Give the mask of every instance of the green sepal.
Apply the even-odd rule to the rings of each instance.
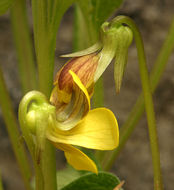
[[[97,42],[97,43],[90,47],[81,51],[76,52],[69,54],[59,56],[62,57],[78,57],[91,54],[92,53],[96,52],[100,50],[102,46],[100,45],[103,45],[99,42]]]
[[[116,89],[116,93],[119,93],[120,91],[122,80],[124,74],[125,68],[127,63],[128,49],[133,39],[133,34],[130,28],[126,26],[123,26],[119,27],[117,35],[118,35],[118,41],[116,53],[116,57],[114,65],[114,76]]]
[[[117,35],[117,28],[109,28],[109,22],[105,22],[101,27],[101,38],[102,46],[103,48],[99,54],[100,54],[100,58],[94,77],[94,82],[96,82],[100,77],[111,62],[115,56],[116,51],[117,47],[118,36]]]
[[[115,57],[114,72],[114,76],[116,88],[116,90],[117,94],[120,90],[122,80],[125,68],[127,61],[128,48],[130,45],[133,39],[133,33],[129,27],[121,25],[120,23],[113,23],[105,22],[101,27],[101,39],[103,48],[100,53],[100,59],[94,78],[95,83]]]

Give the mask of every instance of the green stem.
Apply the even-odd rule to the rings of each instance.
[[[129,115],[128,118],[121,128],[120,131],[120,140],[119,147],[113,151],[108,155],[108,152],[105,156],[106,159],[103,160],[103,166],[106,170],[110,170],[110,169],[124,147],[127,141],[134,130],[143,113],[144,113],[144,100],[142,94],[141,94]],[[150,80],[151,88],[152,92],[154,92],[165,69],[165,67],[170,56],[174,48],[174,18],[173,20],[167,36],[163,45],[156,60],[150,76]]]
[[[15,114],[13,110],[11,101],[4,81],[2,73],[0,69],[0,103],[4,120],[6,125],[7,129],[12,145],[17,161],[23,178],[24,180],[25,186],[27,190],[31,190],[30,184],[31,176],[31,170],[29,162],[26,154],[25,149],[23,145],[20,141],[21,136],[20,135],[18,131],[18,124],[16,119]]]
[[[54,56],[54,48],[51,48],[52,38],[51,39],[53,30],[49,32],[48,18],[46,10],[47,3],[48,2],[39,0],[37,1],[33,0],[32,3],[33,16],[34,28],[34,36],[36,51],[36,55],[38,67],[39,79],[39,87],[40,91],[44,93],[47,96],[48,100],[51,92],[53,81]],[[44,189],[47,190],[57,190],[56,171],[55,149],[54,148],[49,141],[46,141],[46,145],[42,156],[42,162],[46,164],[42,170],[44,178],[47,181],[44,181]]]
[[[4,189],[3,186],[1,172],[0,174],[0,190],[3,190]]]
[[[25,93],[29,91],[37,88],[36,69],[34,63],[34,59],[32,45],[31,38],[29,30],[29,26],[27,18],[26,9],[26,4],[25,0],[16,0],[13,5],[11,9],[11,18],[12,26],[17,52],[19,63],[19,71],[20,75],[19,75],[22,87],[23,93]]]
[[[44,190],[44,179],[41,167],[41,166],[37,164],[39,163],[34,162],[35,174],[35,179],[36,177],[35,182],[35,190]]]
[[[56,174],[56,166],[55,168],[56,163],[54,159],[55,159],[55,152],[53,148],[51,143],[50,143],[47,139],[45,143],[45,148],[42,154],[42,170],[44,177],[45,185],[44,183],[45,190],[55,189],[56,190],[57,188],[57,182],[55,178],[54,178]],[[50,176],[51,174],[51,178]]]
[[[101,107],[102,107],[104,103],[103,104],[104,100],[104,95],[103,91],[104,93],[103,84],[103,78],[101,77],[97,82],[95,85],[95,88],[93,98],[93,106],[94,108]]]
[[[151,89],[148,76],[148,72],[146,64],[146,60],[144,51],[143,42],[141,36],[138,29],[135,24],[130,18],[123,16],[119,16],[111,22],[111,25],[115,23],[127,24],[132,30],[133,31],[136,44],[137,48],[139,64],[140,73],[143,91],[145,106],[147,118],[149,133],[150,141],[152,156],[153,167],[154,175],[154,188],[157,190],[161,190],[164,188],[163,187],[160,164],[160,156],[159,151],[157,134],[155,116],[153,102],[152,98]]]
[[[50,42],[51,38],[49,33],[48,32],[47,19],[48,19],[46,15],[46,1],[40,1],[42,0],[37,1],[33,0],[32,3],[33,18],[34,28],[34,37],[36,53],[36,57],[37,61],[39,78],[39,90],[43,92],[48,98],[49,96],[52,88],[53,80],[53,71],[54,61],[53,61],[51,56],[50,55]]]

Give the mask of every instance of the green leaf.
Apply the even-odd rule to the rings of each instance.
[[[121,4],[123,0],[78,0],[76,6],[77,4],[75,11],[75,26],[77,30],[77,31],[73,32],[76,34],[74,36],[76,41],[74,42],[74,46],[77,50],[89,47],[89,46],[95,44],[98,39],[99,31],[101,24],[109,18],[113,13]],[[84,40],[84,36],[85,34],[85,38]]]
[[[99,172],[99,174],[98,175],[90,173],[80,177],[69,184],[61,189],[62,190],[113,190],[120,182],[120,181],[117,177],[110,173],[104,172]]]
[[[86,20],[91,20],[96,28],[99,28],[102,23],[110,17],[117,8],[122,4],[123,0],[79,0],[78,3],[83,13]]]
[[[57,178],[58,190],[61,189],[76,179],[81,176],[81,173],[78,171],[69,166],[66,168],[66,169],[58,171],[57,174]]]
[[[11,6],[13,2],[13,0],[0,0],[0,15],[4,14]]]
[[[99,26],[107,19],[111,16],[116,9],[122,4],[123,0],[91,0],[94,8],[94,17],[95,23]]]

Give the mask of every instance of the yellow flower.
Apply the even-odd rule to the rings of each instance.
[[[50,102],[56,107],[56,114],[54,119],[52,115],[49,118],[49,126],[47,132],[47,137],[56,147],[64,152],[68,163],[78,170],[84,170],[91,171],[97,173],[97,168],[94,162],[85,154],[74,146],[79,146],[92,149],[105,150],[111,150],[117,147],[119,142],[119,134],[118,125],[115,117],[113,113],[109,110],[105,108],[99,108],[90,110],[90,97],[92,96],[94,85],[94,79],[99,60],[99,54],[95,53],[91,53],[91,54],[73,58],[57,73],[54,84],[55,86],[53,90],[50,98]]]
[[[116,91],[119,92],[127,60],[127,51],[133,37],[132,31],[127,26],[123,26],[119,24],[105,22],[101,27],[101,36],[99,42],[84,50],[64,56],[65,57],[73,57],[67,64],[66,63],[57,74],[54,83],[55,86],[51,94],[50,103],[42,93],[36,91],[32,91],[26,94],[22,100],[19,107],[19,118],[23,133],[29,147],[31,146],[30,139],[36,145],[37,153],[36,158],[45,149],[45,138],[49,139],[56,147],[64,151],[68,163],[78,170],[87,170],[97,173],[97,169],[95,163],[90,158],[74,146],[79,146],[92,149],[105,150],[111,150],[117,147],[119,142],[119,133],[117,121],[113,113],[109,110],[105,108],[98,108],[90,111],[90,99],[93,93],[95,83],[100,77],[112,61],[115,60],[114,69],[114,76],[116,84]],[[36,153],[31,150],[33,156]],[[29,134],[30,131],[33,135]]]

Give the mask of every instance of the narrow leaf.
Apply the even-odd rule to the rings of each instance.
[[[94,17],[95,23],[99,26],[107,19],[111,16],[116,9],[119,8],[119,7],[123,1],[124,0],[91,0],[94,7]]]
[[[98,29],[102,23],[110,17],[117,8],[119,8],[119,7],[123,1],[124,0],[79,0],[78,3],[80,7],[81,8],[85,18],[88,20],[92,21],[94,26]]]

